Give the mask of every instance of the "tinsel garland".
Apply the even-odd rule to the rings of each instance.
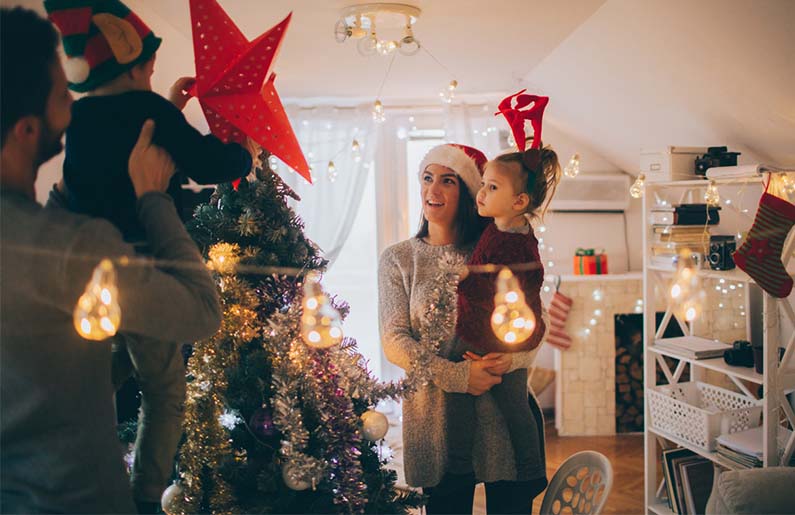
[[[411,366],[407,371],[403,386],[408,392],[412,392],[425,385],[430,381],[432,372],[431,365],[434,357],[438,355],[444,344],[450,342],[454,335],[457,315],[457,288],[461,271],[465,263],[464,257],[457,253],[445,252],[439,259],[438,270],[432,283],[437,286],[429,290],[433,293],[429,299],[421,320],[419,335],[420,343],[412,349]]]

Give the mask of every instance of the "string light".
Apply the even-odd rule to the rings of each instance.
[[[336,169],[336,167],[332,159],[328,162],[327,171],[327,175],[328,179],[331,183],[335,182],[338,175]]]
[[[503,343],[516,344],[526,341],[533,333],[536,327],[536,319],[531,309],[526,304],[524,294],[514,274],[508,268],[504,268],[499,272],[496,283],[495,306],[491,319],[491,326],[494,333]]]
[[[377,123],[383,123],[386,119],[384,108],[382,102],[379,100],[375,100],[372,110],[372,116],[373,120]]]
[[[701,285],[699,270],[699,261],[696,254],[687,249],[683,249],[678,256],[677,271],[670,289],[670,298],[678,313],[688,322],[692,322],[701,314],[706,295]]]
[[[304,280],[304,296],[302,301],[301,334],[306,344],[312,347],[322,349],[331,347],[340,343],[343,337],[340,315],[330,302],[327,296],[323,291],[319,283],[320,275],[312,271]]]
[[[353,139],[351,146],[351,151],[354,162],[360,162],[362,157],[361,152],[360,144],[357,139]]]
[[[645,175],[641,173],[637,177],[635,181],[631,186],[629,190],[630,195],[634,198],[638,199],[642,197],[644,193],[645,187]]]
[[[440,92],[439,95],[443,103],[451,104],[455,97],[455,91],[458,86],[457,80],[452,80],[444,91]]]
[[[704,201],[710,206],[718,206],[720,202],[720,195],[716,185],[714,181],[710,181],[710,183],[706,190],[704,194]],[[731,202],[727,200],[727,205]]]
[[[580,158],[579,154],[574,154],[570,159],[568,163],[564,169],[564,175],[568,177],[575,177],[579,174],[580,170]]]
[[[118,301],[118,293],[115,270],[109,259],[103,259],[94,269],[92,277],[78,301],[73,313],[73,321],[78,334],[85,339],[96,341],[104,340],[116,334],[121,320],[121,311]]]

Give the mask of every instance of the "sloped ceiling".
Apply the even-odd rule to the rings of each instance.
[[[795,166],[795,0],[428,0],[407,2],[424,10],[414,33],[459,81],[462,98],[495,97],[526,87],[552,97],[546,121],[562,134],[604,157],[604,162],[636,174],[640,149],[672,145],[701,146],[725,144],[743,152],[742,161]],[[336,44],[331,31],[342,7],[363,1],[326,0],[220,0],[248,37],[254,37],[293,11],[293,19],[276,65],[277,87],[285,102],[371,102],[383,79],[389,61],[380,57],[361,58],[351,42]],[[128,4],[165,40],[156,65],[155,88],[164,93],[176,77],[193,73],[188,0],[128,0]],[[452,77],[429,56],[422,53],[412,57],[398,56],[382,94],[385,103],[424,104],[438,102],[436,94]],[[0,0],[1,5],[22,4],[42,11],[40,0]],[[188,117],[201,125],[199,110],[189,103]]]
[[[795,2],[788,0],[610,0],[524,77],[527,86],[554,97],[548,109],[551,119],[561,130],[575,135],[625,170],[636,174],[639,149],[672,145],[695,146],[726,145],[744,152],[741,161],[795,166]]]

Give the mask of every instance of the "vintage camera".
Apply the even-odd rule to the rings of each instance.
[[[728,349],[724,351],[724,359],[727,364],[734,366],[753,367],[754,365],[754,357],[752,348],[750,342],[743,340],[738,340],[733,342],[732,349]]]
[[[735,268],[735,264],[733,260],[732,255],[736,249],[736,241],[734,236],[728,235],[715,235],[710,237],[709,252],[707,256],[707,260],[711,269],[716,270],[730,270]]]
[[[708,152],[700,157],[695,158],[695,171],[696,175],[705,176],[708,168],[723,166],[737,166],[737,156],[741,154],[740,152],[729,152],[726,146],[720,147],[708,147]]]

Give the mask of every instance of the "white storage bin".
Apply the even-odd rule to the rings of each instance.
[[[695,173],[695,159],[708,152],[706,147],[685,147],[669,146],[662,149],[642,149],[640,157],[640,172],[644,174],[648,182],[657,182],[695,179],[699,177]]]
[[[648,389],[650,423],[653,428],[683,440],[706,451],[714,451],[717,437],[722,434],[729,434],[759,426],[763,401],[749,398],[740,394],[702,382],[685,382],[674,385],[655,386]]]

